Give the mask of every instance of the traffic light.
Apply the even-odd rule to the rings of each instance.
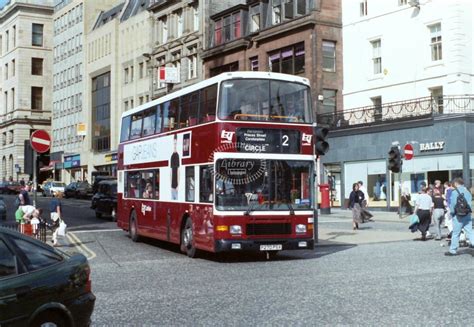
[[[398,146],[392,146],[389,152],[388,151],[389,158],[388,169],[393,172],[398,174],[401,170],[403,162],[402,162],[400,150],[399,150]]]
[[[325,155],[329,149],[329,145],[327,141],[326,140],[329,131],[327,128],[323,127],[314,127],[313,134],[314,134],[315,142],[315,152],[317,156]]]

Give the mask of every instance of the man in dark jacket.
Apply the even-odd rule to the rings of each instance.
[[[450,250],[444,254],[450,256],[457,255],[457,250],[459,246],[459,239],[463,228],[466,234],[466,238],[470,240],[470,247],[474,249],[474,236],[472,230],[472,217],[470,212],[466,215],[459,215],[455,209],[458,197],[462,193],[468,204],[470,207],[473,199],[471,194],[464,185],[464,182],[462,178],[456,178],[454,181],[455,189],[452,191],[450,201],[450,207],[449,205],[450,212],[453,218],[453,229],[451,241]]]

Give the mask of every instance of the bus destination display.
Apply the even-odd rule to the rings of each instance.
[[[237,151],[244,152],[275,153],[285,153],[296,154],[300,153],[300,132],[293,130],[271,129],[238,128],[236,133],[237,141],[240,145]]]

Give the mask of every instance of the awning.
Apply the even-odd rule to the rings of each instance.
[[[54,160],[50,161],[49,165],[47,166],[45,166],[39,169],[39,171],[43,171],[42,172],[54,170],[56,162],[57,163],[61,161],[52,161]]]

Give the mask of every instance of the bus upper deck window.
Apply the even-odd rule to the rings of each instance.
[[[127,117],[123,117],[122,121],[121,134],[121,139],[120,137],[121,142],[123,142],[129,140],[130,134],[130,129],[131,117],[129,116],[125,116]]]

